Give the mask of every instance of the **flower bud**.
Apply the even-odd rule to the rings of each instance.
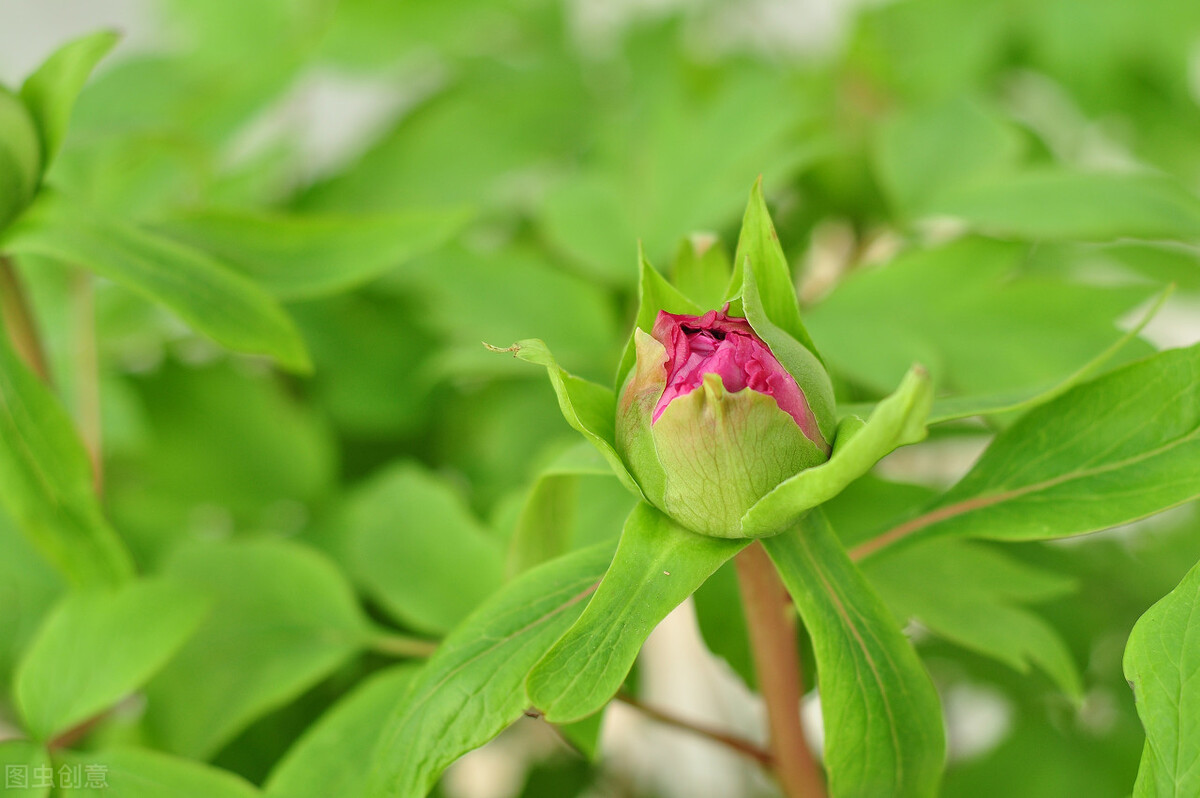
[[[635,330],[636,359],[619,399],[616,424],[616,444],[647,499],[688,528],[711,536],[742,538],[741,519],[747,510],[782,481],[827,459],[829,448],[802,389],[744,318],[728,316],[728,307],[699,316],[659,312],[650,334]]]

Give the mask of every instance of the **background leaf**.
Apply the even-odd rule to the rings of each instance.
[[[19,360],[6,335],[0,335],[0,495],[13,519],[49,561],[72,583],[79,586],[114,585],[130,577],[133,565],[122,542],[104,518],[94,493],[91,464],[68,416],[44,384]]]
[[[261,794],[250,783],[230,773],[196,762],[144,749],[125,747],[101,751],[56,754],[55,761],[58,770],[65,766],[83,774],[83,785],[87,783],[86,768],[97,768],[103,776],[104,787],[59,788],[55,796],[80,796],[84,798],[159,798],[165,794],[176,798],[254,798]]]
[[[148,709],[144,723],[151,738],[165,750],[196,758],[207,758],[250,721],[289,700],[324,677],[365,645],[369,630],[350,589],[334,566],[318,553],[294,543],[266,540],[237,543],[197,543],[182,547],[167,561],[163,574],[202,593],[212,601],[212,610],[204,624],[171,662],[147,685]]]
[[[288,369],[305,371],[310,368],[307,352],[291,320],[271,297],[250,280],[202,252],[159,235],[81,208],[66,208],[59,199],[43,203],[25,215],[0,244],[16,254],[40,255],[62,263],[81,266],[167,306],[187,323],[227,347],[239,351],[273,356]]]
[[[265,795],[280,798],[326,798],[334,795],[355,796],[364,794],[370,769],[373,746],[383,735],[388,718],[403,701],[420,670],[415,664],[390,667],[366,679],[328,711],[290,748],[288,753],[273,769],[265,787]]]
[[[114,592],[77,592],[69,594],[49,613],[24,656],[17,671],[15,693],[27,729],[36,739],[47,740],[98,712],[108,708],[151,677],[195,631],[205,612],[206,604],[196,592],[162,580],[132,582]]]
[[[461,755],[483,744],[519,718],[530,704],[523,685],[531,668],[578,617],[602,577],[611,557],[611,545],[602,544],[535,567],[506,585],[446,638],[395,710],[375,748],[368,795],[374,798],[423,798],[442,771]]]
[[[203,251],[243,273],[281,299],[296,300],[347,290],[440,247],[466,223],[469,213],[459,210],[433,210],[357,216],[313,215],[289,215],[215,209],[203,209],[174,214],[154,227],[174,239]]]
[[[20,95],[39,130],[42,155],[41,168],[44,173],[61,146],[76,98],[96,65],[117,43],[120,35],[111,31],[103,31],[81,37],[60,48],[45,61],[23,84]]]
[[[453,628],[501,584],[504,569],[502,548],[475,518],[450,486],[412,464],[390,468],[354,493],[344,515],[350,566],[362,584],[389,613],[408,626],[428,633],[443,633]]]
[[[1197,472],[1197,436],[1200,431],[1200,403],[1197,399],[1200,347],[1167,351],[1129,365],[1077,387],[1057,399],[1032,411],[997,438],[970,472],[947,493],[922,510],[922,514],[879,535],[855,550],[860,557],[898,540],[948,536],[1022,540],[1052,538],[1094,531],[1134,520],[1176,506],[1200,494],[1200,476]]]
[[[1196,725],[1200,716],[1196,708],[1200,701],[1200,694],[1193,686],[1193,676],[1200,667],[1200,647],[1197,643],[1196,609],[1200,598],[1200,567],[1194,567],[1172,592],[1151,607],[1132,629],[1125,651],[1123,667],[1136,701],[1138,713],[1146,730],[1146,741],[1134,791],[1134,796],[1183,796],[1200,789],[1200,771],[1195,767],[1200,758],[1200,735]]]

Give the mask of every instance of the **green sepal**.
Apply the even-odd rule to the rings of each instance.
[[[698,315],[702,314],[702,309],[659,274],[650,263],[639,245],[640,278],[639,283],[639,306],[635,321],[635,332],[639,329],[648,334],[652,331],[658,312],[664,310],[670,313]],[[616,390],[621,390],[629,373],[633,368],[636,356],[634,332],[631,334],[623,353],[617,372],[615,386]]]
[[[490,350],[498,352],[511,352],[516,358],[545,367],[557,397],[562,414],[570,426],[579,432],[598,449],[623,485],[636,495],[643,496],[642,492],[615,448],[615,429],[614,424],[616,405],[613,392],[608,388],[570,374],[559,365],[544,342],[539,339],[523,339],[506,348],[500,348],[485,344]]]
[[[820,360],[819,354],[801,319],[798,302],[789,267],[770,217],[762,191],[761,175],[752,188],[734,257],[734,270],[726,296],[728,301],[743,293],[745,273],[752,271],[755,280],[763,292],[763,308],[766,317],[802,344]]]
[[[32,200],[40,178],[41,164],[41,149],[36,125],[28,110],[15,95],[0,85],[0,230],[13,220]]]
[[[742,519],[742,527],[747,536],[763,536],[778,534],[793,525],[803,514],[837,495],[851,482],[866,473],[884,456],[897,448],[923,440],[927,433],[926,422],[932,402],[932,385],[928,374],[921,366],[914,366],[903,379],[897,390],[878,404],[865,423],[855,417],[848,417],[840,426],[830,459],[824,464],[808,469],[781,483],[751,508]]]
[[[673,400],[650,430],[658,456],[667,477],[661,508],[684,526],[702,534],[725,538],[756,537],[747,533],[742,522],[745,512],[784,480],[824,462],[826,456],[771,396],[748,389],[729,394],[718,375],[705,373],[701,387]]]
[[[79,93],[96,65],[115,45],[121,36],[114,31],[100,31],[75,39],[57,50],[23,83],[20,95],[38,130],[42,150],[41,173],[47,171],[65,136],[72,110]]]
[[[771,320],[766,311],[755,270],[747,268],[745,272],[743,291],[741,297],[745,317],[755,332],[766,344],[778,361],[795,379],[816,419],[819,430],[826,441],[832,441],[836,432],[837,420],[836,404],[832,382],[827,371],[816,353]]]

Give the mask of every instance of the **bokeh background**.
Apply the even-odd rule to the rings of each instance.
[[[50,183],[108,213],[179,237],[218,255],[267,286],[295,320],[315,364],[311,376],[284,372],[267,360],[231,354],[125,288],[98,281],[94,306],[99,405],[76,385],[82,343],[71,274],[51,264],[22,260],[61,397],[82,422],[98,407],[106,509],[144,569],[203,572],[204,553],[246,541],[286,541],[330,562],[378,624],[431,637],[444,633],[505,577],[510,537],[544,467],[573,440],[543,373],[479,346],[541,336],[573,373],[609,382],[636,302],[637,244],[665,271],[681,247],[732,244],[751,183],[761,174],[815,339],[834,366],[842,398],[865,401],[887,392],[914,359],[927,364],[943,393],[978,393],[1036,385],[1065,376],[1122,334],[1166,281],[1178,290],[1124,358],[1200,339],[1200,231],[1181,197],[1200,191],[1200,5],[1192,0],[852,0],[396,2],[364,0],[0,0],[0,81],[13,86],[70,37],[109,26],[124,34],[82,95]],[[945,702],[951,749],[945,796],[1128,795],[1143,738],[1119,665],[1131,623],[1200,557],[1197,518],[1189,506],[1151,522],[1069,544],[1010,546],[1024,588],[1007,599],[1034,631],[1005,658],[913,629]],[[247,626],[225,630],[217,620],[90,742],[131,739],[264,781],[300,733],[354,685],[390,661],[385,653],[337,649],[296,664]],[[452,768],[440,789],[446,796],[727,796],[770,794],[770,784],[738,758],[616,705],[607,714],[595,765],[532,719]],[[722,637],[718,608],[708,607],[707,644],[689,603],[651,638],[636,677],[642,697],[681,715],[761,738],[761,709],[742,679],[744,651]],[[906,506],[964,472],[990,432],[964,426],[882,464],[881,475],[913,486],[866,485],[842,502],[846,517]],[[0,606],[0,678],[7,683],[19,651],[63,585],[0,518],[0,578],[10,599]],[[582,478],[555,516],[580,542],[614,534],[632,503],[613,479]],[[289,579],[270,568],[209,577],[235,620],[257,612],[237,580]],[[924,576],[959,596],[953,564]],[[289,278],[307,270],[336,275],[323,284]],[[805,717],[819,735],[819,706],[811,695]],[[1082,689],[1078,703],[1063,695],[1075,677]]]

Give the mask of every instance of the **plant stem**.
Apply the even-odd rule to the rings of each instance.
[[[422,658],[430,656],[437,648],[437,642],[396,634],[386,633],[373,637],[370,641],[370,646],[373,651],[381,654],[406,658]]]
[[[99,366],[95,322],[94,282],[91,274],[77,269],[71,276],[70,291],[74,329],[73,348],[78,420],[80,434],[92,464],[94,490],[100,496],[103,488],[103,469],[101,452],[102,438],[99,380]]]
[[[0,309],[7,332],[17,353],[32,370],[45,382],[49,382],[49,373],[47,361],[27,298],[11,259],[0,254]]]
[[[773,758],[771,753],[749,741],[706,726],[682,719],[646,704],[626,693],[622,692],[617,695],[618,700],[632,707],[651,719],[668,726],[695,734],[730,748],[753,759],[765,768],[773,767]]]
[[[798,632],[790,598],[761,543],[754,542],[736,557],[735,562],[758,683],[766,704],[774,769],[787,798],[824,798],[825,790],[822,773],[808,746],[800,720],[801,674],[797,645]]]

